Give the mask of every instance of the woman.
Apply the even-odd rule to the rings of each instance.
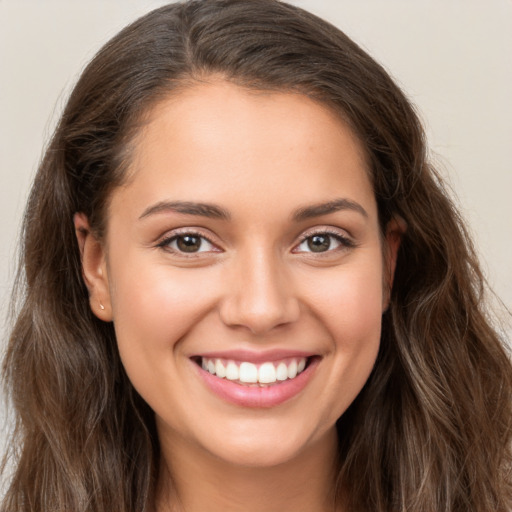
[[[297,8],[270,0],[207,0],[166,6],[133,23],[105,46],[86,69],[73,92],[34,183],[27,210],[24,231],[24,295],[3,368],[17,414],[18,459],[2,510],[112,511],[149,510],[504,511],[510,507],[510,456],[512,375],[508,356],[482,310],[482,278],[465,229],[427,159],[422,130],[411,106],[381,67],[336,28]]]

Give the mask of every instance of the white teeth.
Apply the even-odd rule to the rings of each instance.
[[[215,372],[218,377],[223,378],[226,376],[226,370],[221,360],[219,359],[218,358],[215,362]]]
[[[226,372],[226,378],[229,380],[239,380],[239,369],[237,365],[232,361],[229,361],[227,365]]]
[[[305,369],[307,360],[306,358],[292,358],[276,362],[265,362],[259,365],[248,362],[236,362],[232,360],[225,360],[217,358],[205,358],[203,357],[201,361],[201,367],[206,371],[217,377],[248,384],[272,384],[294,378]]]
[[[248,362],[243,362],[240,364],[239,375],[239,381],[246,383],[254,383],[258,382],[258,371],[257,366],[253,364]]]
[[[260,366],[258,373],[258,381],[261,383],[272,383],[276,381],[276,369],[272,363],[268,362]]]
[[[293,361],[288,365],[288,378],[291,379],[295,378],[297,374],[297,363],[295,360],[291,360]]]
[[[288,369],[285,363],[283,362],[278,365],[276,373],[277,380],[282,381],[287,380],[288,378]]]

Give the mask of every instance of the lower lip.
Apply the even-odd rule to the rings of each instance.
[[[211,391],[224,400],[239,406],[255,408],[270,408],[281,404],[289,400],[297,395],[304,389],[311,378],[319,361],[316,357],[310,361],[308,366],[297,377],[278,383],[266,386],[261,386],[242,385],[237,383],[211,374],[194,363],[200,376]]]

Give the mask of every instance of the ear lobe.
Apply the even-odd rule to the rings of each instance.
[[[74,214],[74,226],[81,258],[82,270],[82,275],[86,286],[89,292],[89,300],[91,309],[96,316],[100,319],[107,322],[112,321],[112,313],[110,297],[110,292],[105,253],[104,247],[92,232],[86,215],[80,212]]]
[[[407,229],[407,224],[403,218],[395,216],[389,222],[386,228],[385,240],[384,271],[385,272],[384,279],[384,291],[383,312],[387,309],[389,305],[390,298],[395,272],[398,253],[403,236]]]

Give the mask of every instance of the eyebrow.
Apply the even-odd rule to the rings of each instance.
[[[228,211],[214,204],[183,201],[161,201],[152,206],[149,207],[140,215],[139,220],[141,220],[152,215],[164,212],[174,212],[191,215],[224,220],[229,220],[231,216]]]
[[[344,210],[350,210],[359,213],[366,218],[368,218],[368,214],[364,208],[358,203],[344,198],[340,198],[325,203],[321,203],[301,208],[300,208],[293,213],[292,217],[294,221],[298,222]]]
[[[185,201],[161,201],[149,207],[140,215],[139,221],[149,216],[164,212],[174,212],[191,215],[223,220],[230,220],[231,216],[229,212],[220,206],[210,203],[205,203]],[[292,219],[296,222],[298,222],[344,210],[351,210],[359,213],[367,219],[368,213],[360,204],[345,198],[341,198],[331,201],[317,204],[297,209],[292,215]]]

